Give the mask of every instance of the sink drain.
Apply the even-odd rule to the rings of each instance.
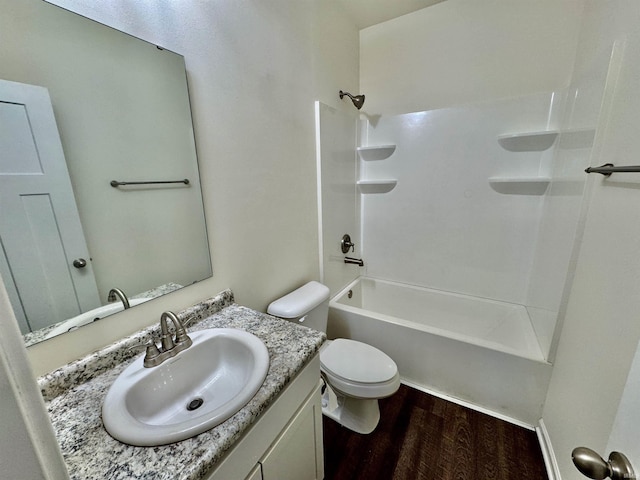
[[[198,397],[190,401],[186,407],[188,411],[192,411],[197,409],[203,405],[204,401],[203,399]]]

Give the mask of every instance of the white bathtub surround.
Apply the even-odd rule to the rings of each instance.
[[[536,425],[540,417],[552,366],[544,360],[528,317],[523,306],[384,281],[365,277],[353,282],[330,302],[328,338],[347,337],[371,344],[385,353],[396,361],[402,380],[454,397],[529,425]],[[353,293],[350,300],[347,294],[349,289]]]
[[[380,161],[360,161],[359,179],[397,179],[397,186],[385,195],[362,195],[363,256],[367,259],[367,276],[525,305],[545,358],[553,352],[552,340],[569,270],[571,253],[577,231],[586,179],[584,169],[588,164],[595,128],[576,113],[579,97],[562,92],[536,94],[422,112],[382,117],[364,123],[363,141],[368,145],[398,144],[391,158]]]
[[[403,285],[384,299],[379,290],[386,282],[370,280],[377,286],[374,305],[364,308],[382,321],[371,322],[347,305],[332,305],[328,330],[329,338],[344,336],[376,346],[396,361],[403,379],[534,425],[539,418],[551,368],[545,361],[554,330],[561,294],[541,303],[540,290],[548,268],[535,269],[541,280],[532,281],[534,263],[542,261],[547,249],[537,247],[541,213],[550,184],[559,195],[563,190],[553,186],[552,175],[564,169],[554,165],[559,147],[570,148],[558,133],[566,96],[556,93],[540,93],[527,96],[395,116],[367,116],[358,129],[360,150],[355,158],[343,125],[351,126],[349,117],[318,104],[317,112],[321,220],[324,281],[335,295],[358,274]],[[339,238],[348,227],[363,230],[354,255],[363,258],[365,267],[343,266]],[[431,309],[438,311],[427,328],[412,313]],[[544,288],[562,293],[566,269]],[[356,184],[367,182],[367,189],[355,195],[347,180],[355,177]],[[384,155],[369,156],[370,147],[393,145]],[[562,233],[570,249],[576,224]],[[535,293],[536,303],[528,308],[531,293]],[[382,188],[374,182],[387,185],[393,182],[393,188]],[[574,189],[581,195],[583,182]],[[550,230],[552,222],[546,219],[545,227]]]
[[[512,188],[513,194],[498,193],[490,184],[490,179],[530,179],[543,177],[548,179],[554,152],[553,148],[528,150],[515,152],[505,149],[499,142],[501,135],[556,130],[562,105],[560,96],[548,93],[414,113],[380,117],[375,123],[367,122],[366,145],[397,144],[396,152],[384,161],[360,161],[360,178],[371,180],[394,178],[399,183],[389,194],[362,196],[363,255],[367,258],[368,276],[525,305],[543,198],[539,195],[521,194],[518,184]]]

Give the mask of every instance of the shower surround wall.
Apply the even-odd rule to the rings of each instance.
[[[403,381],[460,399],[531,426],[539,420],[551,369],[546,361],[565,283],[586,175],[582,172],[593,129],[566,130],[566,114],[575,108],[562,93],[542,93],[519,97],[381,118],[361,124],[359,143],[367,147],[394,145],[396,150],[385,159],[354,154],[348,134],[353,119],[319,103],[317,109],[319,174],[324,281],[336,295],[330,305],[328,337],[347,337],[366,342],[390,354],[398,365]],[[365,262],[364,268],[343,264],[338,242],[343,232],[357,231],[360,224],[363,233],[356,242]],[[495,305],[497,310],[484,316],[480,307],[464,308],[468,305]],[[558,246],[564,257],[549,254],[549,247]],[[374,188],[362,182],[383,182],[386,188]],[[518,315],[502,315],[500,309],[518,311]],[[359,274],[365,277],[352,284],[348,280]],[[562,202],[566,196],[572,199],[568,209]],[[352,214],[360,199],[360,216]],[[353,299],[346,301],[348,289],[353,290]],[[443,306],[441,299],[457,299]],[[563,228],[557,228],[558,219],[563,218]],[[383,293],[393,287],[393,295]]]
[[[579,222],[586,177],[584,170],[589,162],[601,92],[593,92],[587,109],[584,99],[571,87],[570,93],[539,94],[424,112],[382,117],[376,123],[364,122],[362,137],[367,144],[398,144],[395,152],[387,161],[360,161],[360,178],[395,178],[399,183],[390,193],[378,195],[362,195],[363,252],[368,262],[367,274],[374,277],[518,304],[526,306],[544,358],[552,359],[554,352],[553,337],[570,269],[570,259]],[[558,136],[549,148],[539,151],[518,143],[510,150],[500,145],[499,138],[511,134],[539,133],[544,131],[557,132]]]
[[[515,152],[506,150],[497,142],[500,135],[557,129],[558,103],[551,93],[394,116],[384,116],[375,123],[369,121],[365,134],[367,145],[397,144],[396,152],[386,160],[361,162],[361,179],[395,178],[398,184],[390,193],[362,195],[363,252],[368,263],[367,274],[374,277],[519,304],[526,304],[529,276],[532,265],[543,195],[530,195],[517,183],[495,186],[504,193],[492,189],[489,178],[533,179],[549,176],[553,150]]]
[[[385,159],[358,160],[354,146],[354,118],[318,103],[316,112],[323,279],[334,295],[344,289],[330,304],[328,337],[346,337],[366,342],[392,355],[405,382],[464,400],[530,426],[539,419],[550,372],[524,307],[527,297],[541,211],[554,155],[553,146],[541,151],[508,151],[497,142],[500,135],[556,129],[563,104],[561,95],[539,94],[530,96],[412,114],[384,117],[362,129],[360,143],[369,146],[395,144],[396,150]],[[351,235],[356,243],[355,257],[362,255],[366,266],[345,265],[339,247],[342,234],[356,232],[361,225],[362,235]],[[495,312],[483,316],[481,308],[464,306],[489,304],[476,297],[500,301]],[[363,186],[362,181],[397,180],[393,189]],[[395,282],[392,296],[382,294],[386,279]],[[490,178],[519,180],[508,185],[490,183]],[[542,190],[529,190],[541,178],[544,182]],[[353,305],[346,300],[348,288],[353,290]],[[427,295],[415,286],[436,289]],[[519,311],[518,315],[502,315],[501,310]],[[356,284],[349,281],[359,275],[367,276]],[[437,295],[438,291],[455,292],[463,295]],[[440,298],[455,299],[444,306]],[[353,213],[361,201],[360,216]]]

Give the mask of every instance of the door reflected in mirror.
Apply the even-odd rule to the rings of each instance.
[[[18,2],[4,2],[0,25],[5,41],[0,52],[2,68],[0,87],[0,200],[0,272],[19,323],[28,345],[124,310],[126,302],[133,306],[212,276],[184,59],[179,55],[40,0],[22,0]],[[107,299],[110,290],[118,288],[128,302],[117,296]]]

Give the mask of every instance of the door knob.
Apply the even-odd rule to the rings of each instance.
[[[577,447],[572,452],[572,460],[577,469],[584,475],[590,478],[600,480],[610,477],[613,480],[627,480],[636,478],[634,471],[627,457],[623,453],[612,451],[607,462],[601,456],[591,449],[584,447]]]
[[[86,260],[82,258],[78,258],[73,261],[73,265],[74,267],[79,269],[83,268],[87,265],[87,261]]]

